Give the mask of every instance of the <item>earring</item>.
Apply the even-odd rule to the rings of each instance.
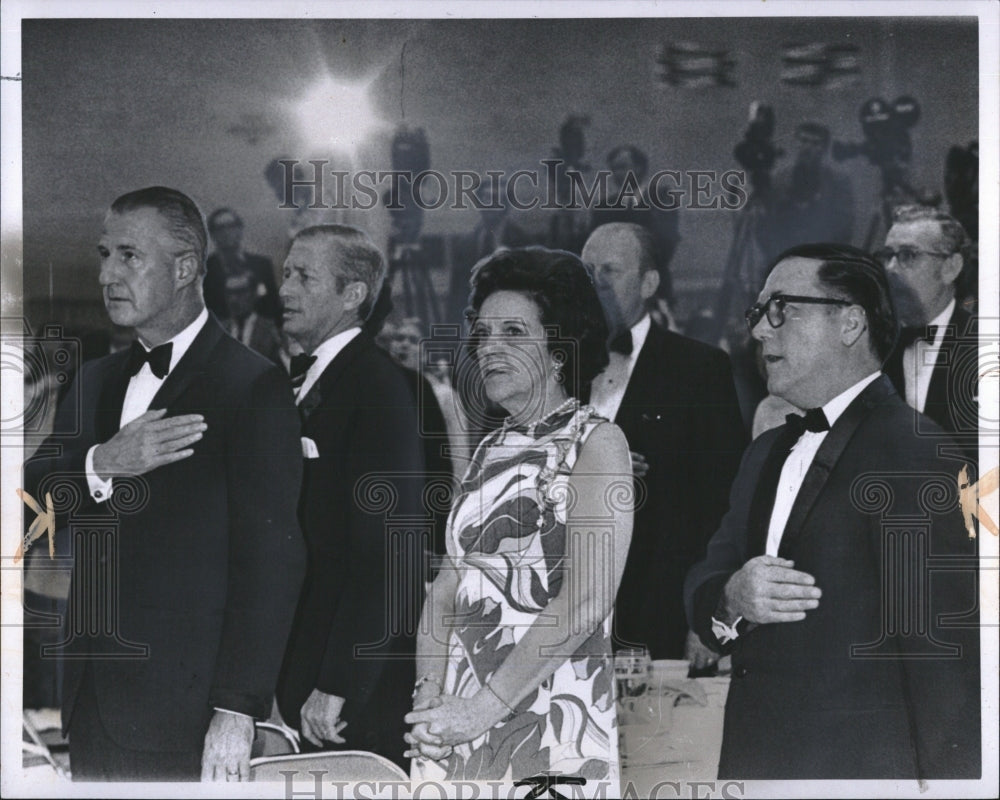
[[[562,372],[563,364],[562,362],[555,362],[552,367],[553,371],[553,377],[556,383],[560,384],[564,381],[564,376]]]

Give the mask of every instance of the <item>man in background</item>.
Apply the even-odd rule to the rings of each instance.
[[[635,223],[612,223],[594,230],[583,248],[583,259],[592,269],[611,332],[610,364],[592,383],[589,401],[599,413],[621,426],[629,443],[639,490],[632,541],[615,606],[614,632],[617,646],[646,646],[654,659],[689,659],[697,667],[706,667],[715,659],[689,631],[684,614],[682,586],[687,569],[701,556],[726,507],[729,488],[746,441],[730,364],[724,352],[651,324],[647,305],[655,295],[659,279],[651,233]]]
[[[254,309],[258,314],[276,323],[280,323],[280,307],[273,264],[267,257],[243,251],[244,222],[231,208],[218,208],[208,216],[208,229],[215,247],[215,252],[208,257],[204,286],[205,305],[221,320],[228,319],[228,310],[225,300],[225,283],[227,278],[238,275],[248,275],[254,285],[256,293]]]
[[[225,281],[225,296],[228,315],[226,326],[230,335],[238,341],[276,363],[280,363],[281,340],[279,332],[273,321],[258,314],[254,309],[258,294],[256,290],[259,285],[248,272],[228,276]]]
[[[887,271],[894,301],[902,328],[899,340],[886,364],[886,371],[900,396],[915,410],[924,414],[953,436],[973,460],[977,459],[978,429],[977,387],[978,379],[978,339],[972,315],[956,302],[956,285],[962,273],[968,238],[961,224],[946,213],[925,206],[900,206],[895,211],[885,244],[875,255]]]
[[[767,213],[758,230],[759,242],[768,264],[783,250],[803,242],[830,242],[850,245],[853,239],[854,207],[853,191],[849,177],[828,165],[826,158],[830,143],[830,130],[817,122],[803,122],[797,126],[795,136],[797,151],[794,165],[776,173],[767,199]]]
[[[507,181],[500,181],[498,185],[489,180],[483,183],[477,191],[476,196],[481,206],[478,210],[479,218],[475,227],[470,233],[455,240],[452,259],[453,269],[450,282],[446,322],[461,325],[464,321],[464,312],[468,301],[470,276],[474,265],[501,247],[513,248],[526,246],[533,243],[526,231],[510,219],[510,210],[507,204]]]
[[[606,191],[590,214],[590,231],[614,222],[636,223],[649,231],[653,244],[653,255],[659,280],[652,303],[653,320],[667,329],[676,330],[672,315],[676,303],[671,273],[669,267],[680,241],[678,208],[659,208],[671,199],[667,197],[650,198],[650,185],[645,181],[648,173],[648,159],[645,153],[634,145],[624,144],[612,149],[607,156],[607,166],[611,173]]]

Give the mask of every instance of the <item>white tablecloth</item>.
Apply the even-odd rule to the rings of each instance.
[[[664,782],[715,780],[721,744],[723,715],[729,684],[729,676],[704,678],[686,681],[687,662],[657,661],[653,663],[652,679],[645,695],[636,701],[634,713],[627,713],[620,720],[620,747],[623,759],[622,776],[622,790],[631,782],[638,797],[651,797],[657,784]],[[694,699],[664,689],[665,685],[685,688],[707,704],[701,705]],[[657,792],[662,796],[671,796],[665,788]]]

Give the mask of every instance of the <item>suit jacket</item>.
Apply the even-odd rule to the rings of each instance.
[[[934,366],[923,413],[954,438],[955,442],[965,450],[967,456],[974,462],[978,462],[978,410],[976,398],[978,393],[978,327],[973,316],[957,305],[950,319]],[[898,348],[890,357],[886,371],[900,379],[902,374],[902,352]],[[897,382],[896,389],[905,398],[905,386]],[[916,419],[918,424],[922,418],[918,415]]]
[[[631,450],[644,454],[650,466],[646,477],[637,480],[637,502],[631,546],[616,601],[614,629],[617,645],[646,644],[653,659],[682,658],[687,631],[682,590],[685,573],[700,557],[726,509],[729,488],[747,441],[728,357],[719,350],[653,325],[639,354],[614,422],[624,431]]]
[[[155,753],[200,748],[215,706],[265,719],[270,713],[274,687],[304,570],[304,549],[295,506],[301,482],[301,454],[296,411],[287,377],[275,366],[227,336],[211,316],[150,403],[150,409],[168,408],[168,416],[202,413],[208,428],[190,457],[134,478],[116,478],[113,500],[98,505],[91,500],[84,471],[85,452],[93,445],[107,441],[117,432],[128,377],[124,370],[128,350],[83,364],[77,379],[80,384],[79,433],[68,437],[59,455],[45,445],[26,467],[26,483],[38,497],[54,482],[72,482],[76,496],[75,526],[113,529],[118,570],[110,585],[96,584],[91,570],[115,562],[112,554],[92,554],[78,546],[68,613],[68,642],[58,650],[65,659],[62,724],[67,728],[87,660],[90,665],[98,708],[107,733],[121,746]],[[95,609],[87,604],[88,592],[113,591],[118,622],[113,636],[87,635],[79,620],[94,619]],[[60,407],[55,430],[65,432],[77,409]]]
[[[350,723],[344,732],[348,748],[375,751],[401,762],[402,756],[403,715],[411,708],[416,627],[423,601],[423,561],[430,544],[432,521],[424,514],[421,499],[425,477],[415,400],[397,364],[376,346],[370,335],[361,332],[338,353],[300,404],[304,419],[302,434],[314,442],[320,457],[306,459],[303,491],[299,509],[309,554],[309,566],[278,685],[278,706],[287,724],[299,726],[301,707],[313,689],[346,698],[341,717]]]
[[[801,622],[758,625],[720,649],[732,652],[733,674],[726,707],[719,777],[755,779],[972,778],[980,775],[980,715],[976,559],[957,506],[956,479],[961,462],[939,458],[935,441],[913,434],[912,415],[884,375],[866,388],[835,422],[819,449],[793,505],[777,554],[813,576],[823,593],[818,606]],[[754,537],[747,532],[759,476],[785,425],[762,434],[747,449],[731,494],[730,509],[710,543],[706,559],[693,568],[684,587],[692,626],[706,643],[720,650],[711,622],[727,580],[748,560],[765,552],[766,523]],[[910,589],[905,601],[924,613],[901,624],[897,619],[900,587]],[[933,574],[920,563],[921,554],[940,560]],[[945,614],[963,618],[946,627]],[[893,634],[912,629],[912,637]]]
[[[259,296],[255,306],[257,313],[278,323],[281,319],[281,310],[276,279],[272,262],[266,257],[250,253],[243,253],[244,267],[265,290],[263,295]],[[203,294],[206,307],[220,319],[228,319],[229,313],[225,295],[225,282],[227,274],[218,253],[214,253],[208,256],[206,263],[206,273],[203,284]]]

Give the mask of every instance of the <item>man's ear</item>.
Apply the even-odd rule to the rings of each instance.
[[[647,300],[655,295],[660,282],[660,277],[659,272],[655,269],[649,269],[644,272],[641,278],[640,291],[642,299]]]
[[[863,308],[858,305],[853,305],[844,309],[842,318],[843,322],[841,332],[841,342],[847,346],[852,346],[860,339],[862,335],[868,328],[867,316]]]
[[[358,281],[353,281],[346,285],[342,295],[345,308],[351,310],[357,309],[364,302],[368,295],[368,287],[364,282]]]
[[[188,251],[175,257],[174,265],[176,282],[180,288],[188,285],[198,279],[201,273],[201,266],[193,251]]]
[[[963,257],[960,253],[955,253],[942,261],[941,270],[941,279],[944,284],[953,284],[960,274],[962,270],[964,262]]]

